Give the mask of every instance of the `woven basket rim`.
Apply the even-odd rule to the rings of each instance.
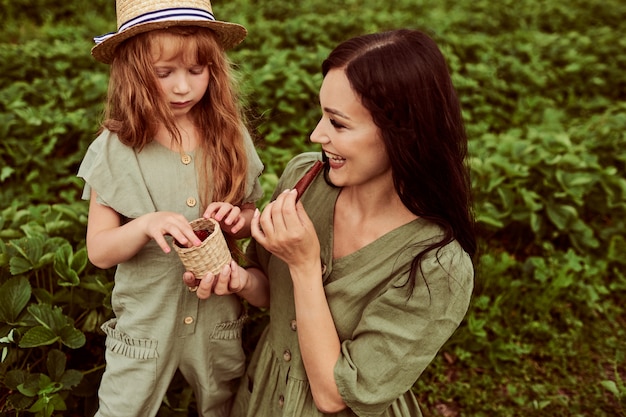
[[[219,274],[223,266],[229,263],[232,258],[230,251],[222,233],[218,222],[211,218],[200,218],[189,222],[193,230],[200,230],[212,227],[212,230],[207,238],[203,240],[202,244],[199,246],[186,247],[182,248],[175,244],[173,245],[181,260],[186,269],[192,272],[198,277],[204,276],[209,272],[215,274]]]
[[[190,222],[191,227],[194,231],[206,229],[209,225],[212,229],[208,237],[202,241],[200,246],[185,247],[181,247],[175,244],[174,245],[175,249],[180,253],[184,253],[193,251],[203,247],[207,246],[211,240],[215,239],[221,232],[219,224],[215,219],[198,218]]]

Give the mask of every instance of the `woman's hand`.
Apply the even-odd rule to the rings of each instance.
[[[233,259],[231,262],[223,267],[218,276],[210,273],[201,278],[196,278],[192,272],[186,271],[183,275],[183,281],[192,291],[196,291],[197,296],[201,299],[208,299],[212,294],[221,295],[236,294],[245,299],[253,305],[260,307],[267,307],[269,304],[269,287],[267,278],[263,272],[254,268],[248,269],[241,268]]]
[[[215,275],[210,272],[203,277],[199,279],[190,271],[186,271],[183,275],[183,281],[191,289],[197,291],[198,298],[205,299],[209,298],[212,294],[221,295],[235,294],[240,292],[247,284],[248,274],[246,270],[242,268],[232,259],[231,262],[223,266],[219,274]]]
[[[300,202],[296,203],[297,192],[293,190],[285,190],[277,199],[267,205],[261,214],[256,211],[251,224],[252,237],[266,249],[288,264],[291,269],[305,270],[312,267],[320,268],[320,244],[314,226]]]

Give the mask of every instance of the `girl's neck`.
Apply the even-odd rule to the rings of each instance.
[[[178,120],[176,126],[180,134],[181,143],[177,143],[175,139],[163,125],[159,126],[155,139],[156,142],[169,149],[175,151],[191,152],[198,146],[198,136],[196,128],[188,118],[184,120]]]

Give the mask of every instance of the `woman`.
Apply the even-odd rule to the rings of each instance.
[[[233,416],[319,416],[325,413],[341,416],[422,416],[411,387],[458,326],[467,311],[473,287],[472,257],[476,249],[471,206],[469,173],[465,165],[467,144],[458,101],[443,57],[433,40],[419,31],[400,30],[357,37],[340,44],[322,64],[324,78],[320,93],[322,116],[310,139],[321,146],[325,169],[296,203],[297,191],[290,189],[320,156],[316,152],[297,156],[287,166],[271,202],[262,213],[256,212],[251,223],[253,241],[248,251],[251,262],[246,269],[225,267],[217,277],[209,275],[198,281],[189,272],[183,276],[187,285],[198,285],[199,298],[235,292],[256,306],[270,306],[270,324],[261,337],[236,398]]]

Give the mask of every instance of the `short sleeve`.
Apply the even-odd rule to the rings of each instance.
[[[422,263],[425,280],[418,274],[416,286],[412,297],[407,299],[406,274],[399,277],[366,307],[351,339],[342,342],[340,358],[335,366],[335,378],[340,392],[348,407],[360,416],[379,416],[395,400],[410,389],[443,345],[452,335],[466,314],[473,289],[473,269],[470,257],[463,251],[458,243],[454,242],[439,251],[439,259],[428,256]]]
[[[146,185],[134,149],[121,143],[116,135],[105,129],[91,144],[79,168],[77,176],[85,181],[82,199],[89,199],[92,189],[98,193],[98,203],[110,207],[127,218],[136,218],[144,214],[157,211]]]

